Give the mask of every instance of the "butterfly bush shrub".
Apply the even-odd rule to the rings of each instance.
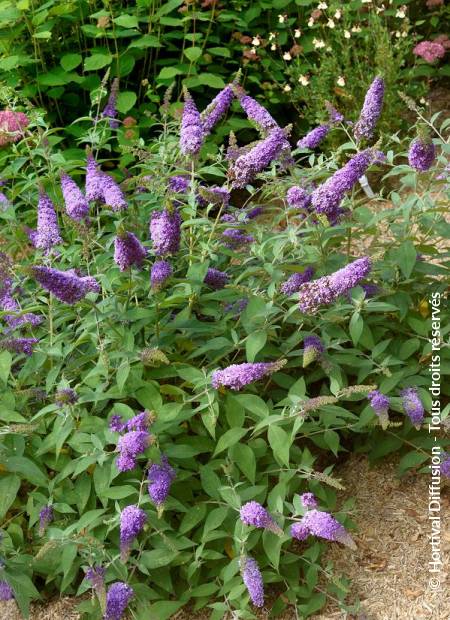
[[[448,121],[430,120],[408,99],[420,122],[405,136],[378,135],[377,124],[383,101],[384,81],[376,75],[353,126],[334,108],[327,129],[340,145],[334,152],[322,150],[318,132],[295,147],[286,128],[234,81],[203,112],[187,90],[181,123],[168,116],[168,100],[161,110],[159,134],[123,144],[124,118],[114,112],[117,84],[102,116],[96,101],[78,126],[84,128],[78,148],[67,148],[39,111],[30,109],[20,137],[0,152],[3,188],[7,201],[1,216],[0,299],[2,330],[0,341],[0,432],[1,593],[4,600],[14,597],[25,615],[31,600],[50,596],[91,594],[79,604],[85,618],[118,620],[131,608],[134,618],[168,618],[186,604],[208,609],[214,620],[231,613],[250,618],[257,607],[272,607],[276,615],[289,604],[305,619],[324,606],[329,593],[347,609],[355,609],[344,581],[319,581],[320,555],[330,545],[359,546],[351,501],[344,501],[334,470],[337,459],[351,450],[366,452],[372,460],[399,451],[401,473],[412,467],[427,470],[432,440],[427,430],[431,406],[429,370],[431,294],[442,295],[441,320],[449,317],[444,301],[448,262]],[[251,119],[256,140],[248,145],[232,134],[218,150],[208,138],[226,113]]]

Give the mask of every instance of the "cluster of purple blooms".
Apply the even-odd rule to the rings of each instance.
[[[87,158],[87,162],[85,188],[85,193],[87,201],[99,201],[110,207],[114,211],[118,212],[127,209],[128,205],[122,190],[113,178],[100,170],[92,154],[88,153]]]
[[[67,214],[70,218],[78,222],[87,221],[89,210],[89,203],[76,183],[67,173],[61,173],[61,187]]]
[[[53,507],[50,504],[42,508],[39,514],[39,535],[43,536],[47,527],[49,523],[53,521],[54,515]]]
[[[122,272],[134,266],[140,270],[147,255],[147,250],[133,233],[128,232],[118,234],[115,240],[114,260]]]
[[[285,364],[285,360],[278,360],[280,361],[266,363],[262,362],[256,363],[249,363],[233,364],[222,370],[217,370],[212,373],[211,382],[212,386],[216,389],[224,387],[229,388],[237,392],[247,385],[279,370]]]
[[[388,427],[389,423],[389,419],[388,412],[390,406],[390,402],[389,398],[378,390],[374,390],[367,395],[370,404],[375,413],[378,417],[381,425],[384,431]]]
[[[371,261],[367,256],[354,261],[341,269],[328,276],[324,276],[318,279],[302,284],[299,293],[300,308],[303,313],[314,312],[323,304],[329,304],[336,300],[339,296],[343,295],[352,288],[356,286],[367,276],[371,269]]]
[[[354,135],[357,141],[359,141],[364,138],[368,140],[372,138],[376,125],[382,110],[385,87],[384,80],[380,77],[375,77],[366,94],[360,116],[358,120],[355,124],[353,130]]]
[[[240,520],[246,525],[269,530],[278,535],[282,535],[282,530],[276,523],[272,517],[262,505],[255,501],[250,501],[243,505],[240,510]]]
[[[137,459],[139,455],[145,452],[151,442],[151,436],[148,430],[152,422],[151,416],[148,411],[144,411],[123,423],[121,416],[116,415],[112,416],[110,423],[110,429],[115,432],[124,433],[119,439],[117,446],[119,452],[119,456],[116,462],[116,466],[120,472],[128,471],[134,469],[137,464]]]
[[[322,341],[318,336],[314,335],[309,335],[311,336],[306,336],[303,343],[304,347],[303,358],[303,368],[305,368],[314,361],[321,360],[325,351],[325,348]]]
[[[424,417],[424,408],[418,393],[417,387],[408,387],[403,390],[401,394],[402,396],[402,402],[403,408],[406,414],[410,419],[412,424],[417,428],[420,428]]]
[[[304,138],[300,139],[297,143],[297,147],[312,150],[318,147],[328,134],[330,130],[330,125],[326,124],[323,124],[311,130]]]
[[[65,405],[71,405],[75,404],[78,400],[78,396],[75,390],[71,388],[61,388],[56,392],[55,399],[56,404],[61,407]]]
[[[164,260],[160,260],[155,262],[152,266],[150,275],[150,279],[151,287],[156,290],[160,290],[164,286],[166,282],[171,276],[173,271],[171,265],[168,261]]]
[[[224,242],[225,247],[232,249],[237,249],[243,246],[251,244],[254,242],[254,237],[245,233],[241,230],[236,228],[230,228],[225,230],[222,234],[222,238]]]
[[[117,98],[119,91],[119,79],[115,78],[112,83],[110,94],[106,105],[102,113],[102,118],[109,118],[109,124],[111,128],[115,129],[119,127],[119,123],[116,119],[117,115],[117,110],[116,106]]]
[[[229,281],[229,276],[225,273],[217,269],[213,268],[208,268],[206,275],[204,279],[204,283],[208,285],[211,288],[217,290],[223,289]]]
[[[150,498],[157,508],[161,509],[165,502],[169,494],[172,483],[175,478],[175,470],[170,465],[166,456],[162,455],[160,464],[154,463],[150,466],[148,473],[148,490]]]
[[[37,210],[37,226],[35,240],[35,247],[48,252],[55,246],[63,242],[60,235],[57,217],[54,205],[48,195],[41,191],[39,195],[39,198]]]
[[[286,295],[291,295],[299,291],[301,287],[301,285],[311,280],[314,274],[314,269],[309,266],[301,273],[295,273],[288,278],[280,287],[281,292]]]
[[[181,217],[175,206],[170,211],[166,208],[162,211],[156,211],[152,212],[150,224],[150,237],[152,241],[154,251],[156,255],[161,256],[177,253],[179,249],[181,236]]]
[[[106,609],[102,620],[121,620],[122,617],[130,601],[134,595],[133,589],[128,585],[122,582],[115,582],[108,589],[106,597]]]
[[[147,520],[147,516],[145,512],[137,506],[131,505],[123,509],[120,516],[120,548],[122,561],[126,561],[132,543],[142,530]]]
[[[312,199],[312,195],[305,189],[299,186],[293,186],[286,192],[286,200],[289,206],[296,209],[307,209],[310,207]]]
[[[408,154],[408,160],[411,167],[420,172],[427,172],[432,166],[436,157],[436,150],[435,146],[431,140],[419,137],[411,142]]]
[[[84,298],[90,292],[99,293],[100,287],[95,278],[88,276],[79,276],[75,270],[61,271],[54,268],[43,266],[33,266],[32,273],[37,282],[46,290],[53,294],[56,298],[65,303],[72,305]]]
[[[10,585],[4,580],[0,580],[0,601],[6,601],[14,599],[14,592]]]

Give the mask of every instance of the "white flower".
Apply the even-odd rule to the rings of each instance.
[[[328,4],[327,6],[326,2],[320,2],[318,5],[317,9],[322,10],[326,10],[328,8]]]
[[[359,26],[353,26],[351,30],[352,32],[357,33],[361,32],[361,27]]]
[[[304,75],[300,75],[298,79],[299,83],[303,86],[307,86],[309,84],[309,80],[308,76]]]
[[[314,38],[313,40],[313,44],[316,49],[324,48],[325,46],[325,42],[322,40]]]
[[[407,31],[403,31],[402,34],[402,38],[406,38],[408,35]]]
[[[344,78],[343,76],[339,76],[337,80],[337,85],[341,87],[344,87],[346,83]]]
[[[383,4],[379,7],[375,7],[376,13],[379,14],[385,10],[385,5]]]
[[[337,9],[334,14],[334,18],[338,20],[341,18],[342,14],[341,10],[339,9]]]
[[[426,99],[423,97],[421,97],[420,102],[421,104],[425,104],[426,103]]]
[[[269,32],[269,35],[268,40],[271,41],[275,39],[276,39],[276,33],[271,32],[270,34]]]
[[[286,84],[283,89],[284,92],[290,92],[292,90],[290,85]]]
[[[349,39],[351,38],[351,34],[350,31],[346,30],[344,30],[344,38]]]
[[[291,54],[289,52],[285,52],[283,55],[283,59],[287,61],[290,61],[292,58]]]
[[[261,43],[259,36],[255,36],[252,41],[252,45],[255,46],[259,46]]]
[[[301,35],[301,30],[299,29],[295,29],[294,33],[294,37],[297,38],[299,38]]]
[[[270,50],[271,49],[273,51],[275,51],[277,48],[276,44],[271,44]]]
[[[335,22],[331,19],[329,19],[327,23],[327,25],[330,29],[334,29],[335,27]]]
[[[371,0],[362,0],[362,3],[370,3],[373,1]]]
[[[313,18],[311,16],[310,19],[308,21],[308,25],[310,28],[314,26],[314,22],[315,23]]]
[[[327,52],[331,52],[332,50],[331,46],[327,46],[326,49]]]
[[[397,9],[396,14],[395,16],[401,19],[403,19],[406,17],[406,13],[407,9],[406,5],[404,5]]]
[[[282,24],[285,22],[286,17],[287,16],[279,14],[281,15],[278,15],[278,21],[281,25]]]
[[[396,31],[395,33],[395,37],[398,38],[402,37],[401,36],[401,35],[400,31]]]

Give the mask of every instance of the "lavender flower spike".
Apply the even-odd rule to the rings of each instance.
[[[57,217],[54,206],[48,195],[41,191],[39,195],[37,223],[37,231],[35,242],[36,247],[43,250],[48,251],[54,246],[63,242],[59,232]]]
[[[277,127],[271,131],[265,139],[260,141],[249,151],[238,157],[233,167],[230,171],[230,175],[233,179],[232,184],[233,188],[242,188],[252,181],[258,173],[262,171],[286,149],[286,138],[285,133],[282,128]]]
[[[388,397],[384,395],[378,390],[374,390],[368,394],[367,397],[373,410],[378,417],[383,430],[385,431],[389,424],[389,419],[388,412],[390,401]]]
[[[168,462],[167,457],[163,456],[161,458],[161,464],[152,464],[148,472],[148,491],[151,499],[158,509],[160,511],[169,494],[171,485],[175,477],[175,471]]]
[[[318,504],[317,500],[314,494],[310,492],[307,492],[300,495],[300,500],[304,508],[311,509],[317,508]]]
[[[54,514],[52,506],[48,505],[43,508],[40,512],[39,517],[40,521],[39,522],[39,535],[43,537],[48,524],[53,520]]]
[[[226,285],[228,283],[229,277],[226,273],[214,268],[208,268],[206,275],[204,279],[204,283],[210,287],[216,290],[223,289]]]
[[[151,270],[150,279],[151,287],[156,290],[160,290],[165,284],[167,280],[172,274],[172,268],[169,262],[164,260],[160,260],[155,262],[152,266]]]
[[[168,183],[168,187],[169,191],[176,193],[185,193],[188,189],[190,184],[190,180],[188,176],[182,175],[176,175],[170,177]]]
[[[142,264],[147,255],[147,250],[133,233],[127,232],[117,234],[115,241],[115,245],[114,260],[122,272],[134,266],[142,270]]]
[[[320,338],[314,334],[310,336],[306,336],[304,340],[303,365],[305,369],[308,365],[317,360],[321,360],[325,349],[323,344]]]
[[[299,186],[293,186],[286,192],[286,201],[290,207],[298,209],[308,209],[311,203],[312,195],[308,193],[305,189]]]
[[[343,268],[328,276],[324,276],[316,280],[304,283],[301,287],[299,293],[300,308],[303,313],[314,312],[323,304],[329,304],[335,301],[338,297],[357,285],[361,280],[367,276],[371,269],[371,261],[367,256],[354,261]]]
[[[279,127],[277,123],[265,108],[254,99],[245,93],[245,91],[240,87],[235,87],[235,91],[242,107],[250,121],[253,121],[260,131],[265,135],[273,129]]]
[[[337,218],[339,214],[339,207],[346,193],[350,191],[357,182],[360,177],[364,174],[369,166],[377,157],[377,153],[372,149],[366,149],[358,154],[347,162],[342,168],[337,171],[326,181],[313,191],[311,203],[316,212],[325,214],[330,221]]]
[[[137,465],[137,457],[147,449],[151,441],[151,437],[147,430],[140,430],[138,431],[132,431],[128,432],[121,437],[118,442],[117,447],[120,453],[120,454],[116,462],[117,469],[122,472],[131,470]]]
[[[87,200],[73,179],[65,173],[61,173],[61,187],[66,208],[67,215],[72,219],[76,221],[81,221],[87,218],[89,211],[89,205]]]
[[[402,396],[402,401],[403,409],[410,419],[416,429],[420,429],[424,416],[424,408],[418,393],[417,388],[413,387],[410,387],[403,390],[401,394]]]
[[[338,522],[333,516],[328,513],[314,509],[307,511],[300,523],[309,530],[310,534],[327,540],[339,542],[355,550],[356,546],[352,538],[343,525]]]
[[[247,556],[240,559],[240,568],[243,580],[253,604],[257,607],[264,607],[264,588],[262,576],[257,563],[253,558]]]
[[[173,208],[170,212],[167,208],[160,212],[156,210],[152,212],[150,224],[150,237],[152,241],[155,254],[160,255],[174,254],[179,250],[181,235],[181,217],[177,209]]]
[[[28,356],[32,356],[34,345],[38,343],[38,339],[34,338],[8,338],[0,341],[0,349],[2,349],[19,354],[22,353]]]
[[[112,177],[106,174],[102,174],[100,179],[102,188],[103,202],[115,212],[125,210],[129,207],[121,188]]]
[[[419,137],[411,142],[408,154],[408,160],[411,167],[420,172],[427,172],[432,166],[436,157],[436,150],[435,146],[431,140]]]
[[[86,580],[90,581],[92,587],[98,596],[99,600],[105,599],[105,604],[106,602],[105,577],[106,571],[104,567],[100,566],[95,566],[90,568],[86,571],[85,578]]]
[[[284,366],[287,360],[278,360],[280,361],[265,363],[249,363],[233,364],[222,370],[217,370],[212,373],[212,386],[216,389],[223,387],[227,387],[233,390],[238,391],[247,385],[262,378],[267,375],[277,371]]]
[[[295,523],[291,525],[290,532],[292,537],[298,539],[296,540],[302,541],[306,539],[309,535],[310,533],[308,528],[300,521]]]
[[[85,297],[88,292],[100,292],[100,287],[95,278],[88,276],[78,276],[74,270],[62,271],[53,268],[42,266],[33,266],[32,271],[35,278],[40,285],[60,300],[68,304],[72,305]]]
[[[372,138],[376,124],[381,113],[383,102],[385,87],[384,80],[380,77],[376,77],[369,88],[366,94],[360,116],[354,127],[353,132],[357,142],[364,138],[368,139]]]
[[[229,108],[234,97],[233,89],[231,85],[227,85],[224,89],[219,92],[201,114],[201,119],[203,131],[205,135],[210,133],[213,128],[226,113]]]
[[[288,278],[280,287],[281,292],[286,295],[291,295],[297,292],[301,289],[301,285],[311,280],[314,273],[314,269],[309,266],[301,273],[295,273]]]
[[[200,115],[196,106],[190,94],[186,88],[184,95],[185,102],[183,111],[180,134],[180,150],[185,155],[196,155],[199,151],[203,143],[204,137],[204,132]]]
[[[0,601],[6,601],[11,600],[15,598],[14,593],[14,592],[9,584],[4,580],[0,580]]]
[[[106,610],[102,620],[121,620],[126,609],[130,601],[134,595],[134,592],[132,588],[123,582],[114,582],[108,590],[106,600]]]
[[[122,561],[126,561],[129,553],[130,547],[133,541],[139,534],[143,528],[147,520],[147,516],[145,512],[137,506],[131,505],[124,508],[121,513],[120,520],[120,543],[121,557]]]
[[[278,535],[282,535],[283,531],[275,522],[271,516],[262,505],[255,501],[250,501],[243,505],[240,510],[240,520],[246,525],[269,530]]]
[[[253,244],[254,240],[253,236],[245,234],[242,230],[235,228],[231,228],[225,230],[222,234],[222,238],[226,247],[230,249],[237,249],[247,245]]]
[[[110,94],[106,105],[102,113],[102,118],[110,118],[109,123],[110,127],[114,129],[119,127],[119,123],[115,119],[117,115],[116,103],[119,90],[119,79],[115,78],[112,83]]]
[[[103,174],[100,170],[94,158],[91,153],[87,153],[87,160],[86,174],[85,187],[85,193],[87,201],[103,201]]]
[[[327,135],[330,129],[330,125],[324,124],[313,129],[303,138],[297,142],[297,147],[301,148],[305,148],[313,150],[318,146]]]

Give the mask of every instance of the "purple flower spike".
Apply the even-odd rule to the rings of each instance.
[[[221,90],[202,113],[201,116],[202,127],[205,135],[209,134],[213,128],[226,113],[228,110],[234,97],[233,89],[231,85],[227,85],[223,90]]]
[[[254,237],[250,235],[246,235],[243,231],[236,228],[228,228],[222,232],[222,238],[225,244],[225,247],[235,250],[245,245],[249,245],[255,241]]]
[[[100,170],[92,154],[88,154],[87,157],[86,178],[85,183],[85,193],[87,201],[103,201],[103,174]]]
[[[55,245],[62,243],[62,239],[59,232],[57,217],[53,203],[47,194],[40,192],[38,204],[38,209],[37,228],[35,242],[36,247],[43,250],[48,251]]]
[[[54,519],[54,514],[52,506],[48,505],[43,508],[40,512],[39,517],[39,535],[43,537],[48,524]]]
[[[313,509],[307,511],[301,522],[309,531],[313,535],[327,540],[339,542],[353,549],[357,549],[353,540],[342,524],[341,524],[331,515],[329,513]]]
[[[101,594],[106,594],[105,589],[105,580],[104,582],[106,572],[105,568],[101,566],[95,566],[89,568],[86,572],[85,579],[91,582],[91,587],[96,591],[96,595],[100,597]]]
[[[310,281],[314,273],[314,269],[310,266],[305,269],[303,273],[295,273],[289,277],[287,281],[282,284],[280,288],[281,292],[286,295],[291,295],[297,292],[301,289],[302,284]]]
[[[188,176],[182,175],[177,175],[169,178],[168,187],[169,191],[176,193],[183,193],[187,192],[190,184],[190,180]]]
[[[116,463],[118,470],[122,472],[134,469],[137,463],[137,457],[144,452],[150,444],[151,439],[150,434],[146,431],[130,431],[121,437],[118,442],[117,447],[120,453]]]
[[[116,212],[128,209],[128,204],[125,198],[123,191],[113,178],[107,174],[103,174],[101,178],[103,199],[103,202],[115,212]]]
[[[169,262],[162,260],[157,261],[152,265],[150,279],[152,289],[160,290],[165,284],[168,279],[172,274],[172,268]]]
[[[378,154],[371,149],[366,149],[355,156],[346,163],[342,168],[337,171],[326,181],[313,191],[311,205],[317,213],[325,214],[330,221],[337,219],[340,213],[339,208],[345,194],[351,190],[361,176],[363,176],[370,164],[378,158]]]
[[[421,138],[417,138],[411,142],[408,154],[408,160],[411,167],[420,172],[427,172],[432,166],[436,157],[436,150],[435,146],[431,140],[426,140]]]
[[[283,533],[282,529],[276,524],[271,516],[262,505],[255,501],[250,501],[243,505],[240,510],[240,520],[246,525],[269,530],[278,535]]]
[[[126,561],[129,553],[130,547],[133,541],[139,534],[142,530],[147,520],[147,516],[145,512],[137,506],[132,505],[124,508],[120,517],[120,543],[121,557],[122,561]]]
[[[243,188],[255,178],[257,174],[263,171],[271,162],[279,157],[281,153],[287,149],[287,142],[284,130],[276,126],[268,135],[265,139],[260,141],[249,151],[238,157],[230,171],[230,175],[233,180],[232,183],[233,188]]]
[[[204,132],[200,115],[196,106],[192,98],[186,89],[184,96],[185,101],[182,118],[180,136],[180,150],[185,155],[196,155],[199,151],[203,143],[204,137]]]
[[[324,124],[313,129],[303,138],[297,142],[297,147],[302,148],[313,149],[317,148],[322,141],[327,135],[330,129],[330,125]]]
[[[376,77],[369,88],[366,94],[360,116],[354,127],[353,132],[357,142],[364,138],[368,139],[372,138],[377,122],[381,113],[383,102],[385,87],[384,80],[380,77]]]
[[[389,424],[389,420],[388,411],[390,405],[390,401],[388,397],[384,395],[378,390],[374,390],[367,395],[370,405],[379,419],[383,430],[386,430]]]
[[[71,388],[63,388],[58,390],[55,396],[55,403],[61,407],[65,405],[71,405],[75,404],[78,400],[78,396],[76,392]]]
[[[297,522],[293,524],[292,523],[290,530],[291,536],[296,539],[300,541],[304,540],[308,537],[310,533],[308,528],[301,522]]]
[[[171,212],[167,209],[160,211],[154,211],[151,216],[150,227],[150,237],[152,241],[155,254],[160,255],[174,254],[179,250],[181,234],[181,217],[178,211],[174,208]]]
[[[116,103],[119,90],[119,79],[115,78],[112,83],[111,90],[107,103],[102,113],[102,117],[110,119],[109,122],[110,127],[114,129],[119,127],[119,123],[115,119],[117,115]]]
[[[114,260],[122,272],[134,266],[142,270],[142,264],[147,255],[147,250],[133,233],[126,232],[122,234],[118,234],[115,240],[115,245]]]
[[[175,471],[168,462],[167,457],[163,456],[161,458],[161,464],[152,464],[148,472],[148,491],[151,499],[158,509],[161,509],[169,494],[171,485],[175,477]]]
[[[108,590],[106,600],[106,610],[102,620],[121,620],[126,609],[130,601],[134,596],[134,592],[132,588],[123,582],[116,582],[111,585]]]
[[[10,585],[4,580],[0,580],[0,601],[6,601],[14,599],[14,593]]]
[[[34,345],[38,343],[38,339],[34,338],[8,338],[0,341],[0,348],[18,354],[22,353],[30,357],[33,353],[33,349]]]
[[[344,121],[344,117],[343,114],[338,111],[329,101],[325,101],[325,106],[329,116],[329,119],[332,124],[336,124]]]
[[[253,604],[257,607],[264,607],[264,586],[262,576],[257,563],[252,557],[242,557],[240,560],[240,568],[243,580]]]
[[[443,452],[440,468],[441,475],[447,478],[450,478],[450,453]]]
[[[124,431],[126,428],[126,424],[122,422],[122,417],[116,414],[111,417],[111,419],[109,423],[109,429],[114,432],[120,433]]]
[[[403,409],[410,419],[413,425],[418,429],[419,429],[423,421],[424,415],[424,408],[418,393],[417,387],[410,387],[403,390],[401,394],[402,396],[402,401]]]
[[[293,186],[287,191],[286,196],[286,201],[290,207],[298,209],[308,209],[311,204],[312,196],[304,189],[298,186]]]
[[[78,186],[68,174],[62,172],[61,177],[61,187],[66,208],[67,215],[72,219],[76,221],[81,221],[86,220],[89,212],[89,206],[88,202],[81,191]]]
[[[208,268],[206,275],[204,279],[204,283],[210,287],[216,290],[223,289],[228,282],[229,278],[227,274],[219,270],[212,268]]]
[[[217,370],[213,372],[211,381],[213,388],[218,389],[222,387],[227,387],[233,390],[238,391],[247,385],[262,378],[267,375],[277,371],[285,364],[285,359],[280,361],[267,363],[251,363],[233,364],[222,370]]]
[[[318,504],[317,500],[314,494],[310,492],[307,492],[300,495],[300,500],[304,508],[311,509],[317,508]]]
[[[239,101],[249,120],[252,121],[263,134],[267,134],[271,130],[279,126],[266,109],[255,100],[244,92],[243,89],[238,87],[236,90]]]
[[[100,292],[100,286],[94,278],[89,276],[78,276],[74,270],[64,271],[60,271],[53,268],[41,266],[33,266],[32,271],[35,278],[42,287],[51,293],[60,300],[71,305],[79,301],[85,297],[88,292]]]
[[[321,360],[323,356],[325,349],[324,345],[319,337],[315,335],[306,336],[304,340],[303,365],[303,368],[305,368],[310,364],[315,361]]]

